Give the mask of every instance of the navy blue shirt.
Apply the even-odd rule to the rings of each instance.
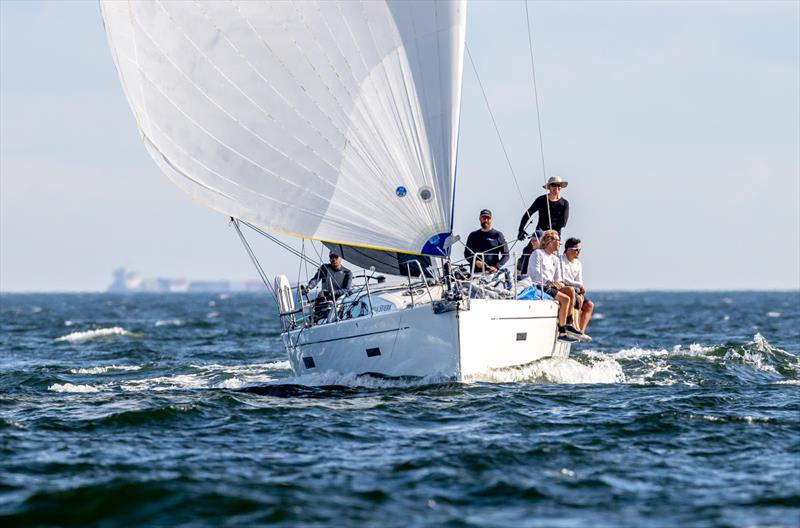
[[[484,253],[483,260],[486,265],[498,268],[503,266],[509,258],[509,253],[506,241],[503,233],[495,229],[485,232],[481,230],[476,230],[469,234],[466,244],[464,255],[471,263],[475,253]]]

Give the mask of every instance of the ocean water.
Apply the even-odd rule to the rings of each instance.
[[[574,347],[572,357],[484,374],[463,384],[438,380],[401,381],[326,374],[294,377],[284,356],[273,305],[265,294],[126,295],[0,295],[0,526],[361,526],[726,527],[800,527],[800,292],[595,293],[596,317],[589,327],[595,342]]]

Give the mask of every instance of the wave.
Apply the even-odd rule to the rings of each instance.
[[[260,372],[266,370],[290,370],[291,368],[289,361],[275,361],[265,363],[236,365],[206,364],[191,364],[188,366],[202,371],[221,372],[234,374],[239,373],[250,373],[256,371]]]
[[[524,366],[493,370],[468,377],[467,382],[480,381],[508,383],[518,383],[522,382],[533,383],[574,384],[603,384],[626,383],[626,378],[621,365],[614,359],[610,357],[597,356],[592,358],[589,365],[570,358],[545,358]]]
[[[184,325],[184,321],[180,319],[167,319],[163,320],[157,320],[153,325],[157,327],[166,326],[180,326]]]
[[[100,392],[100,389],[92,385],[88,385],[65,383],[63,384],[57,383],[48,387],[49,391],[57,392],[76,393],[93,393]]]
[[[141,370],[142,367],[133,365],[129,366],[123,365],[110,365],[106,366],[101,366],[86,368],[69,369],[69,372],[73,374],[103,374],[115,371],[125,372],[126,371],[136,371]]]
[[[613,352],[584,351],[578,356],[579,360],[597,361],[603,358],[610,358],[619,362],[625,369],[628,383],[668,385],[679,383],[695,385],[709,376],[701,371],[701,367],[676,363],[679,358],[687,358],[700,360],[708,364],[727,369],[732,372],[740,365],[774,376],[779,376],[793,379],[800,376],[800,358],[769,344],[763,335],[756,333],[751,342],[743,344],[731,344],[708,346],[695,343],[685,347],[678,344],[671,349],[649,349],[636,347]],[[745,371],[738,370],[734,373],[740,377],[749,378]]]
[[[54,341],[61,342],[80,343],[101,338],[108,338],[118,336],[128,336],[135,335],[123,328],[119,327],[112,327],[110,328],[103,328],[85,331],[74,332],[57,338]]]

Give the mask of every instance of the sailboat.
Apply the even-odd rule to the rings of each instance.
[[[324,314],[283,275],[266,282],[278,301],[285,345],[292,368],[298,374],[325,372],[466,379],[480,372],[526,364],[545,357],[569,355],[570,344],[557,339],[557,303],[531,294],[533,287],[515,283],[510,288],[497,276],[480,274],[452,258],[458,239],[453,233],[457,143],[465,43],[466,1],[349,0],[250,2],[122,2],[102,0],[101,11],[116,67],[146,150],[169,179],[193,199],[230,217],[239,233],[241,223],[267,235],[277,233],[320,242],[364,270],[352,290],[333,300]]]

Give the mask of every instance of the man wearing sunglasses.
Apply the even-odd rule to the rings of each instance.
[[[523,215],[518,228],[518,240],[523,241],[527,235],[525,230],[534,214],[538,214],[536,229],[546,230],[553,229],[560,235],[562,230],[567,224],[569,216],[569,202],[560,196],[560,191],[568,186],[568,182],[556,176],[549,178],[547,182],[543,187],[548,190],[548,194],[539,196]]]
[[[338,298],[348,295],[352,287],[352,272],[347,268],[342,265],[342,258],[338,253],[331,251],[329,255],[329,264],[324,264],[320,266],[314,276],[313,276],[305,290],[308,291],[314,288],[318,282],[321,283],[321,289],[323,294],[332,298],[332,293]]]
[[[582,264],[579,259],[581,251],[581,240],[573,237],[565,242],[565,253],[561,256],[562,274],[563,281],[574,289],[576,293],[575,305],[575,309],[580,315],[577,327],[581,332],[585,334],[594,306],[593,302],[585,297],[586,291],[584,287],[582,272]],[[576,313],[573,319],[577,322],[578,318]]]
[[[557,253],[561,242],[558,233],[554,230],[546,230],[542,236],[539,249],[534,251],[529,262],[528,273],[534,283],[559,304],[558,317],[558,340],[566,342],[586,341],[590,339],[569,322],[575,303],[575,290],[563,282],[561,271],[561,263]]]

